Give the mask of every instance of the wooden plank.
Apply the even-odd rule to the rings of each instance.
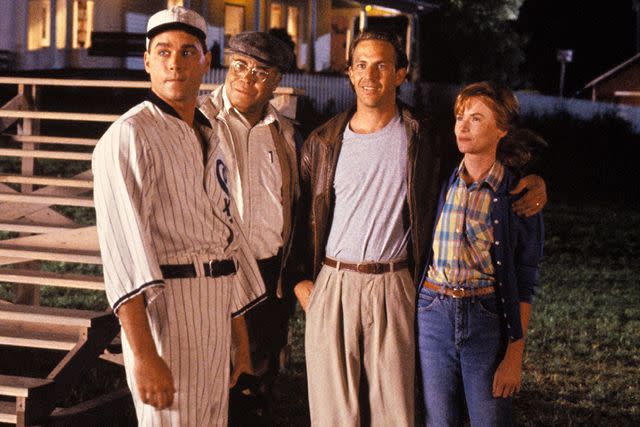
[[[18,110],[10,110],[0,109],[0,117],[11,118],[36,119],[51,120],[91,122],[113,122],[118,119],[121,115],[109,114],[79,113],[73,112],[36,111]]]
[[[150,88],[150,81],[131,81],[109,80],[66,79],[42,78],[3,77],[0,77],[0,84],[18,84],[31,85],[54,86],[79,87],[130,88]]]
[[[41,205],[18,203],[6,203],[0,205],[0,220],[5,221],[34,215],[42,211],[49,214],[54,212],[49,208]],[[46,187],[34,191],[33,194],[41,195],[64,196],[74,196],[83,194],[88,191],[85,189],[59,187]],[[92,177],[92,170],[87,170],[74,176],[74,178],[81,179],[88,179]],[[0,183],[0,191],[7,193],[19,193],[7,185]],[[62,221],[62,216],[56,213],[56,217]]]
[[[48,206],[53,205],[58,205],[82,207],[94,207],[94,202],[92,197],[62,197],[42,195],[38,195],[34,193],[28,194],[9,194],[0,192],[0,202],[23,203],[43,204]]]
[[[79,327],[91,327],[95,319],[112,316],[110,312],[63,308],[42,306],[34,306],[18,304],[6,304],[0,305],[0,320],[24,321],[29,322],[38,322],[47,324],[64,325]]]
[[[57,144],[71,145],[88,146],[95,146],[99,139],[54,136],[32,135],[23,135],[3,134],[1,135],[14,142],[25,143],[34,143]]]
[[[75,250],[95,252],[99,252],[97,229],[95,225],[91,225],[44,235],[39,235],[19,237],[11,239],[6,239],[0,242],[7,247],[17,248],[22,247],[30,249],[36,248],[45,249],[56,248],[62,250]]]
[[[0,282],[27,284],[46,286],[56,286],[61,287],[82,289],[95,290],[99,291],[104,290],[104,283],[102,277],[67,273],[54,273],[34,270],[16,269],[6,269],[0,269]]]
[[[28,176],[12,174],[0,174],[0,182],[8,183],[38,185],[71,187],[78,188],[86,188],[90,189],[93,188],[93,180],[85,180],[70,178],[61,178],[45,176]]]
[[[0,265],[14,264],[27,261],[29,259],[53,260],[80,263],[100,264],[97,230],[95,226],[87,226],[79,228],[53,233],[33,235],[2,240],[0,246],[5,252],[0,254]],[[8,250],[24,250],[28,253],[15,252],[15,256],[6,255]],[[44,258],[36,258],[40,256]]]
[[[24,261],[29,260],[40,260],[77,263],[92,264],[101,264],[100,251],[89,251],[79,250],[61,249],[53,247],[48,248],[32,247],[21,247],[13,246],[2,241],[0,244],[0,257],[7,257],[21,259]]]
[[[67,160],[88,161],[92,161],[92,153],[58,151],[36,150],[0,148],[0,156],[28,158],[58,159]]]
[[[16,409],[16,403],[14,402],[0,401],[0,423],[16,424],[17,420]]]
[[[48,386],[54,382],[47,379],[13,376],[5,375],[0,375],[0,393],[1,395],[17,397],[28,397],[30,392],[30,391]]]
[[[76,345],[80,336],[80,332],[78,328],[61,325],[46,325],[24,322],[20,325],[15,322],[0,320],[0,345],[18,347],[47,349],[63,351],[71,351]]]
[[[52,225],[48,223],[37,223],[15,222],[0,222],[0,230],[12,232],[41,234],[72,230],[82,226],[74,224],[72,225]]]
[[[47,421],[46,425],[54,427],[60,426],[83,425],[105,425],[105,420],[112,420],[116,422],[118,418],[117,414],[121,412],[126,405],[133,407],[130,392],[128,387],[122,387],[120,389],[86,401],[69,408],[56,408]]]
[[[124,366],[124,359],[122,353],[114,353],[106,352],[100,355],[100,359],[104,360],[117,365]]]
[[[640,91],[614,91],[614,96],[619,97],[640,97]]]
[[[17,95],[2,106],[1,109],[19,110],[28,109],[29,105],[27,98],[23,94],[19,93]],[[0,119],[0,132],[12,125],[16,120],[9,118],[7,119]]]
[[[146,89],[151,87],[150,81],[103,80],[71,79],[35,78],[11,77],[0,77],[0,84],[16,84],[31,85],[54,86],[81,87],[121,88]],[[277,87],[274,94],[283,94],[304,95],[304,89],[288,87]],[[209,83],[205,83],[200,85],[200,91],[212,91],[221,85],[219,84]]]

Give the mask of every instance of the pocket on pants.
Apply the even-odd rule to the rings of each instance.
[[[325,286],[327,280],[325,276],[329,273],[323,265],[320,271],[314,282],[314,287],[313,285],[312,291],[310,295],[307,307],[307,315],[309,314],[313,306],[316,299],[317,294],[324,290],[320,288]]]
[[[494,294],[485,297],[479,298],[477,302],[480,312],[485,316],[493,319],[499,317],[498,307],[496,295]]]
[[[419,312],[430,311],[435,305],[439,299],[439,295],[435,292],[431,290],[421,287],[418,297],[417,304],[417,311]]]

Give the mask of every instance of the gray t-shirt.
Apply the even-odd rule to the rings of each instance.
[[[368,134],[356,134],[347,125],[343,137],[343,145],[339,156],[334,183],[336,198],[334,214],[326,249],[327,256],[346,262],[362,262],[366,261],[381,262],[406,258],[409,233],[408,224],[403,224],[403,211],[407,195],[406,175],[407,153],[407,137],[403,122],[398,114],[381,130]]]

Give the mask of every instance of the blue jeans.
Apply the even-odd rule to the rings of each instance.
[[[462,425],[465,401],[472,426],[512,426],[511,398],[493,398],[492,393],[493,376],[504,355],[507,343],[502,333],[495,294],[477,297],[456,299],[441,295],[429,289],[421,288],[418,298],[417,311],[417,324],[418,346],[427,426],[455,426]]]

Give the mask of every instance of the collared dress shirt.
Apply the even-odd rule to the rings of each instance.
[[[232,136],[231,141],[233,145],[235,167],[231,167],[232,172],[231,181],[234,188],[233,194],[241,194],[243,197],[237,197],[238,210],[243,221],[249,243],[257,260],[275,256],[283,245],[282,231],[283,227],[282,173],[276,147],[269,126],[280,126],[273,106],[269,103],[262,119],[252,127],[246,119],[230,102],[223,87],[222,92],[224,107],[224,121],[227,125]]]

